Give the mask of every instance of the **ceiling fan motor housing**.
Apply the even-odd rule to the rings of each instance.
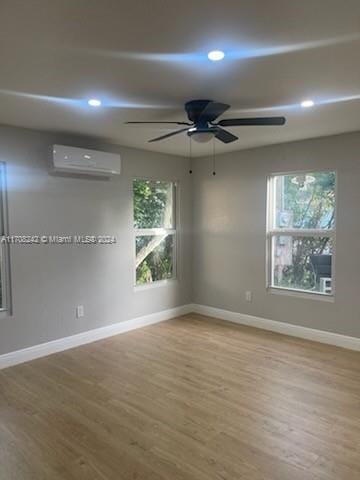
[[[194,100],[187,102],[185,105],[185,109],[187,113],[187,115],[190,121],[196,124],[199,122],[204,123],[206,127],[208,121],[204,115],[204,118],[199,118],[203,115],[205,108],[213,101],[209,100]]]
[[[205,143],[211,140],[216,134],[219,129],[209,123],[216,118],[211,112],[207,112],[206,108],[214,102],[210,100],[194,100],[186,103],[185,107],[189,120],[194,123],[194,126],[188,129],[187,135],[192,138],[196,141],[201,143]]]

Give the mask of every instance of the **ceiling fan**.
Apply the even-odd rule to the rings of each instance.
[[[229,105],[209,100],[193,100],[185,103],[185,110],[190,122],[175,121],[163,122],[151,121],[147,122],[135,121],[125,122],[128,124],[157,124],[180,125],[185,127],[167,134],[149,140],[149,142],[154,142],[162,140],[187,131],[188,136],[197,141],[203,143],[210,141],[214,137],[224,143],[231,143],[239,138],[221,127],[247,126],[280,126],[284,125],[286,121],[285,117],[266,117],[244,118],[225,119],[215,122],[215,120],[231,107]]]

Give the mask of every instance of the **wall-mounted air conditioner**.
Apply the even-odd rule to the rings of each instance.
[[[80,148],[61,145],[53,145],[52,150],[52,170],[53,172],[78,174],[96,176],[108,177],[120,174],[121,164],[121,160],[120,155],[116,154]]]

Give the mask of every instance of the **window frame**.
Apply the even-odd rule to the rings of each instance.
[[[266,288],[269,293],[283,294],[298,297],[323,300],[328,301],[334,301],[336,286],[336,240],[337,218],[338,186],[338,173],[336,169],[327,168],[323,169],[310,169],[271,173],[267,177],[266,223]],[[290,228],[277,228],[274,226],[276,214],[275,186],[275,177],[291,175],[295,176],[301,174],[322,173],[331,172],[335,174],[335,183],[334,192],[335,196],[334,223],[332,229],[312,229]],[[332,292],[329,294],[322,292],[291,288],[292,287],[280,287],[273,284],[273,270],[272,266],[273,258],[273,238],[279,235],[297,237],[327,237],[332,239]]]
[[[0,308],[0,318],[12,315],[11,289],[10,288],[10,245],[4,241],[0,243],[0,276],[2,292],[3,304]],[[6,162],[0,161],[0,169],[1,173],[0,186],[0,237],[8,236],[8,214],[7,191],[7,167]]]
[[[176,281],[178,277],[178,238],[179,216],[179,204],[178,197],[179,185],[178,181],[172,179],[136,176],[132,180],[132,208],[133,236],[133,286],[135,290],[142,290],[156,287],[165,286]],[[143,228],[139,229],[134,226],[134,194],[133,185],[135,180],[140,180],[152,182],[156,182],[171,183],[173,192],[172,193],[172,198],[173,202],[172,209],[172,213],[173,223],[172,228]],[[142,284],[137,284],[136,277],[136,237],[141,236],[153,236],[165,233],[173,236],[173,277]]]

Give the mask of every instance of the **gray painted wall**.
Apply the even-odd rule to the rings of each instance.
[[[0,127],[0,160],[8,164],[8,198],[10,234],[109,234],[117,236],[118,244],[107,246],[44,246],[11,246],[13,315],[0,319],[0,354],[192,302],[333,332],[360,337],[360,259],[358,253],[360,233],[360,217],[358,210],[360,203],[360,133],[349,134],[237,152],[217,157],[217,177],[212,177],[212,159],[195,159],[193,178],[188,176],[188,159],[107,145],[96,145],[89,139],[61,136],[8,127]],[[267,293],[265,286],[265,246],[266,178],[269,173],[316,169],[336,169],[338,176],[337,244],[336,249],[336,294],[334,303]],[[134,291],[133,275],[132,180],[136,175],[178,180],[180,184],[180,223],[178,281],[166,286]],[[48,176],[48,149],[53,142],[121,152],[123,160],[123,171],[121,177],[108,181]],[[85,305],[85,318],[75,319],[75,307],[80,304]],[[253,302],[245,302],[245,290],[253,291]]]
[[[0,127],[0,161],[6,161],[8,168],[8,204],[10,234],[108,234],[117,236],[117,244],[108,246],[44,245],[21,246],[15,245],[11,247],[11,261],[13,308],[13,316],[0,319],[0,354],[84,331],[185,304],[191,302],[191,246],[190,242],[191,200],[191,187],[188,172],[188,162],[184,158],[107,145],[95,145],[110,151],[118,151],[122,154],[123,170],[121,177],[107,181],[57,177],[48,175],[49,146],[56,143],[94,148],[94,143],[86,139],[78,139],[7,127]],[[180,222],[182,226],[179,241],[179,262],[178,281],[169,285],[134,292],[133,280],[132,180],[136,175],[178,180],[180,184]],[[85,318],[75,319],[75,307],[80,304],[85,306]]]
[[[360,337],[360,185],[360,133],[354,133],[255,149],[222,155],[217,158],[217,175],[212,177],[212,159],[197,159],[194,169],[193,199],[194,203],[193,300],[197,303],[322,330]],[[265,255],[266,197],[267,175],[279,171],[335,169],[338,175],[336,256],[336,294],[334,303],[285,295],[277,295],[266,291],[265,284]],[[245,290],[253,291],[253,301],[249,304],[245,300]]]

